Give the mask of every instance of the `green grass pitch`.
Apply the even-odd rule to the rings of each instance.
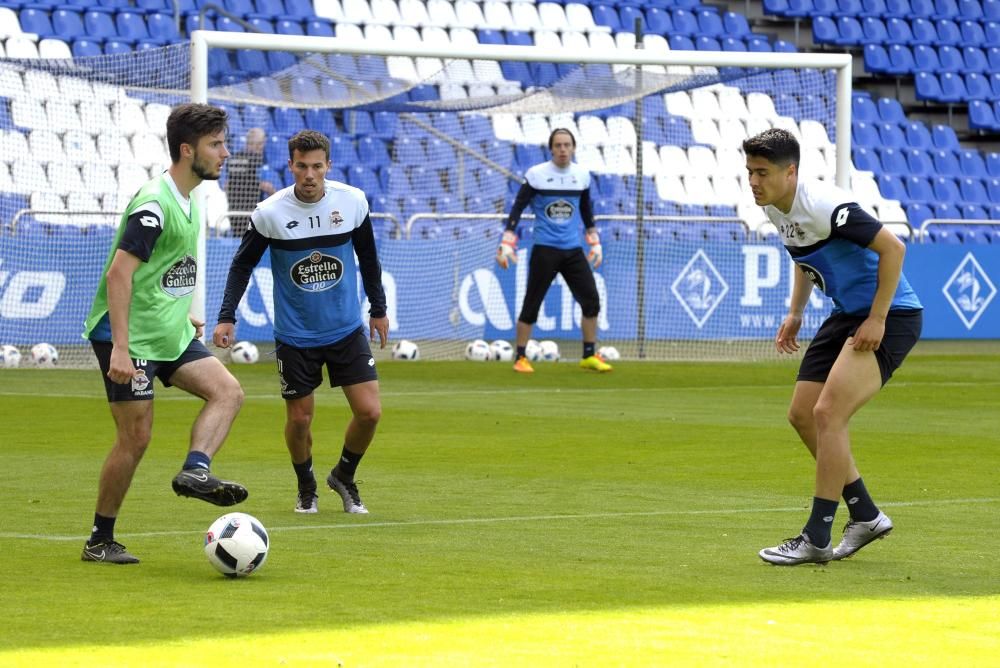
[[[136,567],[81,563],[80,551],[92,517],[98,473],[114,434],[97,371],[0,370],[0,541],[5,559],[0,600],[0,665],[265,666],[730,666],[833,662],[842,666],[994,666],[1000,653],[1000,379],[1000,354],[913,354],[894,379],[853,421],[854,452],[870,489],[897,526],[893,534],[848,560],[826,566],[772,567],[758,560],[757,550],[798,532],[805,520],[813,482],[812,460],[784,419],[796,366],[786,363],[619,363],[611,375],[586,374],[570,363],[538,364],[531,378],[513,374],[507,364],[456,362],[381,363],[384,419],[358,477],[371,516],[346,516],[332,491],[321,495],[319,515],[294,514],[295,480],[281,436],[284,416],[272,364],[235,368],[248,397],[213,470],[248,485],[251,497],[239,509],[257,516],[270,531],[272,550],[261,572],[236,582],[219,577],[202,555],[203,531],[225,510],[173,495],[169,483],[182,461],[198,401],[158,385],[154,437],[118,520],[118,538],[144,561]],[[318,392],[314,455],[321,480],[337,458],[348,412],[339,389]]]

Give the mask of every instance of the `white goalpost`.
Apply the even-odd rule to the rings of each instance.
[[[576,161],[593,175],[591,192],[606,259],[595,275],[602,301],[598,338],[630,359],[753,359],[773,357],[770,341],[787,307],[793,266],[748,193],[741,140],[771,126],[787,128],[802,139],[802,172],[853,189],[863,207],[885,204],[869,174],[851,173],[851,61],[849,54],[672,51],[655,35],[640,49],[607,34],[590,36],[590,47],[481,44],[472,30],[452,30],[449,39],[435,39],[427,28],[419,41],[404,40],[401,29],[387,39],[338,38],[195,31],[190,42],[135,53],[62,61],[0,61],[0,95],[11,101],[0,117],[0,190],[0,344],[17,346],[25,355],[39,341],[57,345],[64,366],[94,363],[79,333],[121,210],[137,186],[169,165],[163,125],[170,107],[186,100],[217,104],[230,112],[230,150],[239,150],[248,129],[261,126],[268,134],[262,170],[279,186],[288,186],[287,138],[306,126],[332,139],[332,178],[359,187],[369,195],[389,307],[391,339],[416,341],[423,359],[458,359],[471,339],[512,341],[526,282],[526,261],[502,272],[493,261],[502,225],[526,168],[549,158],[544,146],[553,127],[570,128],[577,138]],[[238,238],[229,233],[226,199],[218,183],[207,183],[196,192],[207,200],[196,304],[211,331]],[[580,337],[580,311],[564,283],[556,279],[539,313],[534,336],[563,343],[563,358],[574,358]],[[266,342],[272,340],[273,301],[267,255],[238,310],[237,338]],[[807,338],[830,309],[828,301],[814,293],[802,332]],[[525,214],[519,228],[522,261],[532,245],[532,217]]]

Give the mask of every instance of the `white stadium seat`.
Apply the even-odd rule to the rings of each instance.
[[[718,99],[720,107],[728,117],[737,118],[744,121],[751,117],[747,107],[746,99],[739,89],[731,86],[721,86],[717,88]]]
[[[719,146],[715,152],[717,167],[714,173],[721,175],[727,175],[738,176],[746,172],[745,158],[741,148],[741,143],[730,145]]]
[[[533,144],[546,145],[548,141],[551,129],[547,120],[543,114],[524,114],[521,118],[521,125],[526,143]]]
[[[636,135],[634,125],[630,119],[623,116],[612,116],[607,119],[607,131],[610,143],[626,146],[635,147],[636,143]]]
[[[692,135],[695,142],[712,146],[719,146],[722,142],[718,126],[715,120],[708,118],[694,118],[691,122]]]
[[[693,118],[695,114],[690,95],[685,91],[678,91],[663,95],[666,109],[671,115],[684,117],[689,119]]]
[[[456,46],[476,46],[479,42],[476,33],[469,28],[455,27],[450,30],[450,42]]]
[[[33,129],[43,129],[48,127],[48,122],[46,116],[45,109],[40,99],[25,97],[16,98],[11,101],[11,115],[14,125],[19,127]]]
[[[0,37],[20,35],[22,32],[18,17],[14,10],[8,7],[0,7]]]
[[[747,95],[747,105],[748,111],[751,117],[764,118],[773,122],[778,116],[774,106],[773,100],[769,95],[759,92],[752,92]]]
[[[16,130],[10,130],[8,131],[0,129],[0,159],[5,163],[13,162],[16,158],[29,155],[30,151],[27,138],[24,134]]]
[[[62,133],[71,130],[82,129],[80,119],[75,105],[71,101],[65,100],[54,99],[47,101],[46,106],[47,117],[50,129]]]
[[[399,4],[399,8],[402,24],[420,27],[430,25],[432,22],[428,14],[426,6],[423,0],[400,0]]]
[[[684,185],[679,175],[661,173],[654,177],[654,181],[659,198],[663,200],[686,203],[688,201]]]
[[[594,50],[599,50],[603,51],[616,49],[616,45],[614,37],[609,32],[589,32],[589,47]]]
[[[6,162],[0,162],[0,192],[14,191],[14,183],[10,172],[10,168]]]
[[[83,179],[89,191],[94,192],[116,192],[120,189],[111,166],[106,164],[87,163],[82,166],[81,170]]]
[[[832,145],[826,129],[824,125],[817,121],[809,119],[803,119],[800,124],[803,145],[823,150],[827,149]]]
[[[600,117],[591,115],[583,115],[578,118],[578,125],[580,133],[577,139],[579,144],[583,144],[595,146],[603,146],[610,143],[610,139],[608,133],[605,123]]]
[[[720,119],[723,115],[718,98],[714,90],[707,88],[698,88],[690,92],[690,94],[694,116],[703,118]]]
[[[488,26],[484,18],[479,4],[470,0],[458,0],[454,6],[456,21],[455,26],[465,27],[474,29]],[[429,6],[430,13],[434,16],[435,12],[431,11]],[[431,0],[436,3],[441,0]]]
[[[661,174],[665,176],[679,176],[688,172],[691,168],[687,153],[682,147],[674,145],[662,145],[659,150],[659,168],[656,174]]]
[[[562,33],[562,43],[565,48],[577,52],[586,52],[590,47],[586,34],[582,32],[573,30],[569,30]]]
[[[544,49],[560,50],[564,47],[559,34],[551,30],[542,30],[540,29],[534,32],[534,42],[537,47]]]
[[[47,191],[51,189],[46,175],[40,163],[29,157],[19,157],[12,162],[11,170],[14,186],[14,192],[25,194],[41,191]]]
[[[606,26],[597,26],[594,21],[590,7],[581,3],[570,3],[565,6],[565,12],[567,23],[573,30],[591,32],[607,32],[611,29]]]
[[[52,130],[39,128],[31,131],[28,137],[29,149],[33,158],[43,164],[47,164],[53,161],[58,161],[62,158],[64,151],[62,142],[58,135]]]
[[[21,73],[11,68],[5,68],[0,71],[0,90],[4,90],[4,97],[17,98],[25,95],[24,82]]]
[[[717,172],[719,168],[715,151],[705,146],[693,145],[688,148],[687,152],[689,168],[691,172],[697,172],[707,174],[712,174]]]
[[[427,12],[433,24],[448,28],[455,27],[464,27],[473,29],[479,27],[476,25],[468,25],[460,21],[456,13],[456,7],[448,0],[428,0],[427,5]]]
[[[6,54],[8,58],[17,59],[34,59],[39,57],[37,45],[35,41],[22,35],[8,38],[5,45]]]
[[[101,162],[105,165],[117,165],[124,162],[133,162],[135,158],[128,140],[115,128],[109,124],[97,137],[98,152]],[[107,191],[109,188],[91,188],[95,191]],[[86,165],[84,165],[84,178],[87,179]]]
[[[375,19],[372,15],[370,6],[367,0],[342,0],[343,17],[341,21],[357,25],[366,25],[374,23]]]
[[[519,121],[516,115],[507,113],[491,115],[491,119],[494,133],[497,139],[515,143],[525,143],[524,134]]]
[[[740,145],[748,136],[746,127],[741,119],[735,118],[725,118],[719,121],[719,126],[721,141],[720,146],[725,146]]]
[[[137,164],[145,168],[153,167],[158,170],[166,168],[170,162],[164,139],[152,132],[144,131],[136,134],[132,140],[133,153]]]
[[[335,29],[335,36],[340,39],[346,42],[365,42],[365,36],[361,26],[348,23],[338,23]]]
[[[78,103],[92,98],[94,93],[90,82],[82,78],[67,76],[60,76],[57,81],[59,92],[59,98],[74,103]]]
[[[66,133],[63,138],[63,146],[65,154],[65,158],[72,164],[79,166],[89,161],[94,160],[97,153],[97,149],[95,141],[93,137],[88,131],[82,130],[71,130]]]
[[[704,204],[714,203],[715,197],[715,191],[708,175],[697,173],[693,173],[682,176],[685,192],[687,197],[686,201],[691,203]]]
[[[483,5],[483,17],[492,30],[502,30],[515,29],[517,26],[513,18],[508,4],[499,0],[487,0]]]
[[[420,80],[419,76],[412,58],[405,56],[391,56],[386,59],[387,70],[390,77],[404,81],[408,81],[415,82]]]
[[[412,26],[402,25],[398,25],[392,28],[392,32],[393,40],[399,44],[414,45],[418,45],[423,43],[423,38],[416,28]]]
[[[314,10],[317,16],[329,19],[338,24],[344,22],[345,18],[340,0],[313,0]]]
[[[67,194],[70,192],[81,192],[86,190],[79,168],[66,162],[57,160],[50,163],[48,169],[48,175],[50,184],[54,192],[62,194]]]
[[[511,7],[511,13],[514,23],[518,30],[533,30],[550,29],[553,27],[543,24],[539,17],[537,6],[533,3],[524,2],[526,3],[514,3]]]
[[[399,8],[394,0],[370,0],[370,9],[374,22],[392,26],[401,24],[403,22]]]
[[[39,69],[38,70],[30,69],[25,72],[24,79],[24,87],[29,96],[43,101],[60,98],[58,82],[56,78],[51,72]]]
[[[602,152],[596,146],[588,145],[580,145],[575,154],[575,161],[582,167],[592,172],[603,173],[608,172]]]
[[[769,129],[772,127],[772,122],[770,119],[759,116],[755,116],[751,115],[746,121],[748,136],[755,136],[760,133]]]
[[[537,6],[537,12],[541,25],[550,30],[557,30],[561,31],[565,30],[574,29],[570,24],[567,18],[564,8],[561,4],[553,3],[542,3]],[[516,9],[519,5],[515,5],[515,13]]]

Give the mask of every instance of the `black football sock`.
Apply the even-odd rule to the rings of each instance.
[[[852,520],[863,522],[868,522],[873,520],[878,516],[879,511],[870,496],[863,481],[861,477],[844,487],[843,492],[843,497],[845,501]]]
[[[811,515],[803,530],[813,545],[817,547],[824,548],[830,544],[833,521],[839,502],[820,498],[814,496]]]
[[[516,355],[518,359],[522,357],[526,357],[526,346],[517,346],[517,350]]]
[[[95,513],[91,536],[88,541],[88,545],[94,545],[104,542],[113,540],[116,517],[106,517],[99,514]]]
[[[356,470],[364,454],[353,453],[344,446],[340,459],[334,470],[334,474],[341,480],[345,482],[349,482],[353,481]]]
[[[583,344],[583,358],[585,359],[594,355],[595,351],[596,343],[594,342],[586,342],[586,340]]]
[[[304,463],[293,463],[293,467],[297,477],[299,489],[307,489],[316,487],[316,482],[313,471],[313,461],[311,456]]]

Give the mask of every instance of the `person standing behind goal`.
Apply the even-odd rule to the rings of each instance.
[[[363,287],[371,305],[369,335],[372,342],[377,334],[383,349],[387,341],[389,322],[368,203],[362,190],[324,178],[331,167],[329,140],[319,132],[304,129],[289,140],[289,167],[295,182],[258,204],[231,265],[213,339],[217,346],[226,347],[233,343],[236,311],[251,275],[266,250],[270,249],[275,311],[274,333],[281,393],[286,405],[285,440],[298,481],[297,513],[317,513],[316,481],[313,472],[311,425],[315,407],[314,390],[322,384],[322,370],[325,365],[331,386],[341,386],[353,414],[347,428],[340,460],[326,478],[328,486],[342,497],[344,512],[367,514],[354,480],[356,469],[372,441],[381,413],[378,378],[372,353],[362,325],[356,275],[360,269]]]
[[[799,178],[800,147],[794,136],[784,129],[770,129],[742,142],[753,197],[778,230],[784,246],[796,264],[790,310],[776,333],[775,346],[780,353],[792,353],[800,349],[797,340],[804,310],[814,285],[834,301],[834,308],[815,335],[803,357],[787,417],[816,461],[815,490],[810,518],[799,535],[758,552],[762,560],[777,565],[826,562],[847,558],[893,529],[893,521],[875,505],[862,480],[851,451],[848,422],[888,381],[920,337],[923,307],[902,272],[905,245],[858,205],[851,194],[824,182]],[[850,516],[839,544],[834,548],[831,538],[832,525],[840,496],[844,496]]]
[[[516,328],[516,360],[512,368],[518,373],[534,373],[533,368],[526,356],[526,347],[546,293],[557,274],[561,274],[582,311],[581,327],[583,339],[583,352],[580,368],[602,372],[612,371],[612,367],[596,353],[597,321],[600,310],[600,299],[591,267],[598,268],[602,261],[602,249],[597,230],[594,226],[589,189],[591,177],[587,171],[572,162],[576,144],[575,137],[568,129],[558,128],[551,132],[548,144],[553,159],[530,168],[512,206],[496,257],[497,263],[504,270],[517,261],[516,249],[518,237],[516,231],[522,212],[530,203],[535,214],[534,243],[530,256],[527,286]],[[581,228],[590,247],[589,253],[585,256],[582,249]]]

